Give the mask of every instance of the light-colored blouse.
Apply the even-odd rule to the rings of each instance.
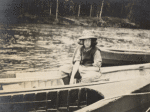
[[[73,62],[80,61],[81,61],[81,50],[82,46],[79,46],[75,51],[74,55]],[[93,57],[94,57],[94,61],[93,65],[95,65],[99,62],[102,62],[101,54],[99,49],[97,49]]]

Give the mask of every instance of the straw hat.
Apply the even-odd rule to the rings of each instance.
[[[96,39],[98,38],[93,35],[93,31],[85,30],[84,32],[83,30],[82,36],[78,38],[79,40],[90,39],[95,38]]]
[[[90,39],[95,38],[93,39],[97,39],[97,37],[89,35],[84,36],[86,35],[79,37],[79,40]]]

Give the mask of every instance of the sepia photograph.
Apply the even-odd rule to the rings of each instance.
[[[150,0],[0,0],[0,112],[150,112]]]

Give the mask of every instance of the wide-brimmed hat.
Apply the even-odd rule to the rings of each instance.
[[[94,39],[92,38],[97,39],[97,37],[89,35],[86,35],[79,37],[79,40],[90,39]]]
[[[93,38],[97,39],[98,38],[93,35],[93,29],[92,31],[90,30],[85,30],[85,32],[84,30],[81,36],[82,37],[77,38],[80,40],[87,39],[93,39]]]

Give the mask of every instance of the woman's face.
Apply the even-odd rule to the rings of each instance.
[[[85,38],[84,43],[85,48],[87,48],[91,47],[91,39],[86,39]]]

